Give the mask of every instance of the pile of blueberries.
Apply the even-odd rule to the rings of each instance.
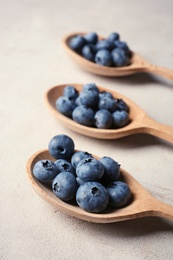
[[[97,64],[104,66],[113,67],[119,67],[126,66],[130,64],[130,60],[132,56],[132,53],[129,48],[126,42],[120,40],[120,35],[116,32],[111,33],[107,38],[103,40],[99,40],[97,33],[93,32],[92,32],[83,36],[81,35],[77,35],[72,38],[69,44],[70,48],[74,50],[77,53],[81,55],[88,60],[96,63]]]
[[[74,86],[69,85],[64,88],[63,95],[59,97],[56,101],[56,107],[59,112],[68,117],[69,117],[78,123],[90,127],[94,127],[102,129],[119,128],[123,127],[129,123],[129,107],[123,99],[118,99],[114,98],[110,92],[106,91],[101,92],[95,84],[95,83],[84,84],[80,93],[79,93]]]
[[[96,213],[102,212],[104,210],[109,206],[115,208],[126,206],[131,197],[131,191],[128,185],[124,182],[119,180],[121,174],[120,169],[120,165],[110,157],[105,156],[100,159],[95,159],[90,153],[83,151],[76,151],[74,141],[69,136],[62,134],[53,137],[50,141],[48,146],[49,152],[55,160],[54,162],[50,160],[40,160],[34,165],[33,174],[40,182],[51,182],[52,190],[55,195],[61,200],[67,202],[71,201],[75,199],[78,205],[87,212]]]

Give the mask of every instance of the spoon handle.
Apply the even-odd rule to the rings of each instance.
[[[146,71],[152,73],[162,76],[169,79],[173,80],[173,70],[171,69],[166,68],[150,64],[149,63],[147,67],[146,65]]]
[[[173,220],[173,206],[165,203],[159,200],[153,199],[152,203],[153,205],[153,209],[152,213],[150,210],[150,215],[161,217],[168,218],[166,219]]]
[[[142,121],[141,129],[143,133],[145,133],[153,135],[169,142],[173,143],[173,126],[170,126],[159,123],[155,121],[146,115],[145,116]]]

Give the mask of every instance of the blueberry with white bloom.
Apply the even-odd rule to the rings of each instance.
[[[124,50],[120,48],[116,48],[112,50],[111,54],[112,62],[115,67],[120,67],[129,65],[129,58]]]
[[[70,42],[70,47],[75,51],[79,53],[80,53],[83,47],[86,43],[86,41],[83,36],[78,35],[74,37],[73,37]]]
[[[97,33],[93,32],[89,33],[84,36],[84,38],[87,42],[88,43],[92,44],[96,44],[98,40],[98,36]]]
[[[71,163],[74,168],[76,168],[79,162],[84,159],[89,158],[93,158],[93,156],[89,153],[85,151],[76,151],[71,158]]]
[[[58,173],[66,171],[67,172],[69,172],[73,174],[74,176],[75,174],[75,170],[71,163],[68,161],[64,159],[59,159],[54,162],[57,168]]]
[[[73,99],[70,98],[65,96],[60,96],[56,101],[55,105],[56,105],[57,110],[64,115],[68,117],[71,117],[72,115],[72,113],[74,109],[76,106],[76,104]]]
[[[69,201],[75,198],[76,192],[78,187],[75,176],[69,172],[61,172],[55,177],[52,183],[52,190],[55,195],[60,199],[64,201]]]
[[[67,86],[64,88],[63,95],[67,97],[71,100],[73,101],[74,100],[75,101],[79,94],[75,87],[73,86],[69,86],[71,85]]]
[[[117,105],[116,109],[119,110],[123,110],[127,112],[129,111],[129,108],[126,102],[122,99],[117,99]]]
[[[95,213],[99,213],[103,211],[108,206],[109,200],[109,194],[106,188],[101,184],[97,182],[86,182],[78,188],[76,195],[76,201],[78,205],[86,211],[88,212]]]
[[[105,109],[111,112],[111,113],[115,111],[116,109],[117,104],[117,100],[108,96],[106,96],[100,99],[99,100],[98,105],[98,109]]]
[[[112,113],[113,121],[113,126],[116,128],[120,128],[126,126],[129,122],[129,115],[126,111],[122,110],[123,111],[116,110],[116,111]]]
[[[99,98],[102,99],[100,98],[108,97],[113,99],[113,95],[109,92],[105,91],[101,91],[99,94]]]
[[[115,181],[119,178],[120,174],[120,164],[110,157],[106,156],[103,157],[98,160],[103,164],[104,169],[103,180],[104,181],[108,183]]]
[[[52,161],[48,160],[40,160],[37,162],[36,163],[33,168],[33,174],[36,178],[37,179],[42,182],[47,182],[52,180],[58,173],[56,166]]]
[[[94,61],[96,52],[96,49],[94,45],[92,44],[86,44],[88,45],[84,45],[84,47],[83,47],[81,52],[83,57],[87,59],[87,60]]]
[[[107,42],[108,41],[112,43],[114,43],[114,42],[119,40],[120,37],[118,33],[116,32],[111,33],[107,38]]]
[[[63,134],[59,134],[59,135],[54,136],[50,141],[48,145],[49,153],[56,159],[63,159],[68,160],[74,153],[74,145],[75,147],[73,140],[68,136]]]
[[[113,207],[121,207],[128,203],[129,200],[131,196],[131,191],[129,186],[125,183],[121,181],[116,181],[111,183],[110,183],[107,188],[107,190],[109,194],[110,198],[109,201],[109,205]]]
[[[112,64],[112,57],[110,51],[106,49],[102,49],[98,51],[95,56],[95,63],[103,66],[108,66],[109,68]]]
[[[96,47],[97,51],[101,50],[105,49],[103,50],[107,50],[111,51],[114,46],[110,41],[105,40],[101,40],[97,42]]]
[[[79,105],[81,106],[78,106],[74,109],[72,113],[72,117],[75,122],[80,124],[82,125],[89,126],[93,126],[94,122],[94,114],[95,116],[94,110],[90,108],[83,105]]]
[[[91,91],[93,93],[98,93],[99,95],[99,90],[95,83],[89,83],[84,85],[83,84],[82,91],[90,92],[88,91]]]
[[[95,126],[98,128],[103,129],[108,129],[112,126],[113,118],[112,120],[112,115],[109,111],[105,109],[100,109],[102,110],[98,110],[95,114],[94,118],[95,122]]]
[[[84,181],[95,181],[100,180],[104,173],[104,168],[102,164],[99,160],[97,160],[94,158],[86,158],[79,162],[76,169],[76,174],[78,177]]]

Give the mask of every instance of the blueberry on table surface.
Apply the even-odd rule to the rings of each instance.
[[[94,114],[95,114],[93,109],[90,108],[83,105],[79,105],[81,106],[78,106],[73,110],[72,117],[74,121],[80,124],[87,126],[93,126],[94,120]]]
[[[103,157],[98,160],[102,163],[102,164],[104,168],[103,181],[106,181],[104,182],[109,183],[115,181],[119,178],[120,174],[120,164],[118,164],[115,160],[110,157],[106,156]]]
[[[55,104],[58,111],[68,117],[71,117],[72,115],[72,113],[74,109],[76,106],[76,104],[73,99],[70,98],[65,96],[61,96],[57,99]]]
[[[58,173],[66,171],[67,172],[69,172],[73,174],[74,176],[75,174],[75,170],[71,163],[68,161],[63,159],[59,159],[54,162],[57,168]]]
[[[73,140],[69,136],[62,134],[61,134],[53,137],[50,141],[48,145],[48,148],[51,155],[56,159],[63,159],[68,160],[70,159],[74,152],[74,145],[75,147]]]
[[[112,64],[112,56],[109,50],[105,49],[102,49],[98,51],[97,52],[95,56],[95,63],[103,66],[108,66],[109,68]]]
[[[67,97],[71,100],[74,100],[75,101],[79,94],[75,87],[73,86],[69,86],[71,85],[67,86],[64,88],[63,95]]]
[[[82,36],[79,35],[75,36],[71,39],[70,44],[69,44],[72,49],[77,52],[80,53],[83,47],[86,43],[86,41],[83,36]]]
[[[100,180],[104,173],[104,168],[102,164],[99,160],[97,160],[94,158],[88,158],[81,160],[78,164],[76,170],[76,174],[81,180],[86,181],[96,181]]]
[[[131,196],[131,191],[128,185],[125,183],[121,181],[116,181],[111,183],[110,183],[107,188],[107,190],[109,194],[110,197],[109,201],[109,205],[113,207],[121,207],[125,205],[129,200]]]
[[[105,187],[101,184],[97,182],[86,182],[78,188],[76,195],[76,201],[79,206],[85,210],[92,213],[99,213],[103,211],[108,206],[109,200],[109,194]]]
[[[95,114],[94,119],[94,123],[97,128],[102,129],[107,129],[111,128],[113,120],[112,118],[112,114],[109,111],[105,109],[100,109],[102,110],[98,110]]]
[[[52,180],[58,173],[55,163],[51,162],[53,161],[47,160],[41,160],[37,162],[36,163],[33,168],[33,174],[35,177],[37,179],[42,182],[47,182]]]
[[[129,122],[129,116],[127,112],[123,110],[122,111],[116,110],[116,111],[112,113],[113,120],[113,124],[114,128],[120,128],[126,126]]]
[[[55,195],[60,199],[64,201],[69,201],[75,198],[76,192],[78,187],[75,176],[69,172],[61,172],[53,179],[52,186],[52,190]]]
[[[87,158],[93,158],[93,156],[89,153],[85,151],[77,151],[72,155],[71,160],[71,162],[72,166],[76,169],[77,166],[80,161]]]
[[[96,44],[98,40],[98,36],[97,33],[93,32],[89,33],[84,36],[84,38],[88,44],[89,43],[92,44]]]

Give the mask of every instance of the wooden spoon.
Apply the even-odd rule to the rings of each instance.
[[[173,70],[153,65],[144,60],[143,58],[134,52],[132,52],[132,57],[129,66],[119,67],[108,67],[99,65],[93,62],[89,61],[78,54],[69,47],[69,44],[72,38],[77,35],[85,35],[85,33],[72,33],[74,34],[69,34],[64,37],[62,41],[62,44],[64,48],[67,53],[79,66],[88,71],[91,73],[103,76],[117,77],[130,75],[133,74],[143,72],[148,72],[160,75],[166,78],[173,80]],[[103,36],[98,38],[103,39]]]
[[[59,210],[71,216],[91,222],[102,223],[108,223],[121,221],[143,217],[150,216],[154,216],[163,217],[168,219],[173,220],[173,206],[167,204],[158,200],[150,195],[129,173],[122,169],[121,170],[121,175],[122,180],[128,184],[131,190],[132,194],[132,198],[128,205],[122,208],[117,209],[113,209],[109,208],[101,214],[89,213],[80,208],[75,202],[70,203],[64,202],[57,198],[54,194],[51,189],[51,184],[45,184],[40,182],[34,177],[33,172],[33,168],[35,164],[38,160],[47,159],[55,161],[50,155],[48,150],[42,150],[32,155],[27,162],[26,168],[28,178],[36,192],[45,200]],[[96,159],[100,159],[98,157],[93,155]]]
[[[63,95],[63,91],[65,86],[69,85],[73,85],[80,92],[82,88],[83,84],[75,84],[69,84],[59,85],[52,88],[47,91],[45,95],[45,100],[46,104],[55,117],[65,126],[70,129],[81,134],[92,137],[102,139],[115,139],[134,134],[139,133],[146,133],[163,139],[172,143],[173,143],[173,126],[167,126],[159,123],[148,117],[146,113],[143,110],[130,100],[124,96],[114,91],[106,89],[102,87],[97,86],[100,91],[109,91],[116,98],[122,99],[128,104],[129,108],[129,113],[130,123],[126,126],[122,128],[116,129],[100,129],[92,127],[88,127],[77,123],[70,118],[66,117],[57,110],[55,103],[57,98]]]

